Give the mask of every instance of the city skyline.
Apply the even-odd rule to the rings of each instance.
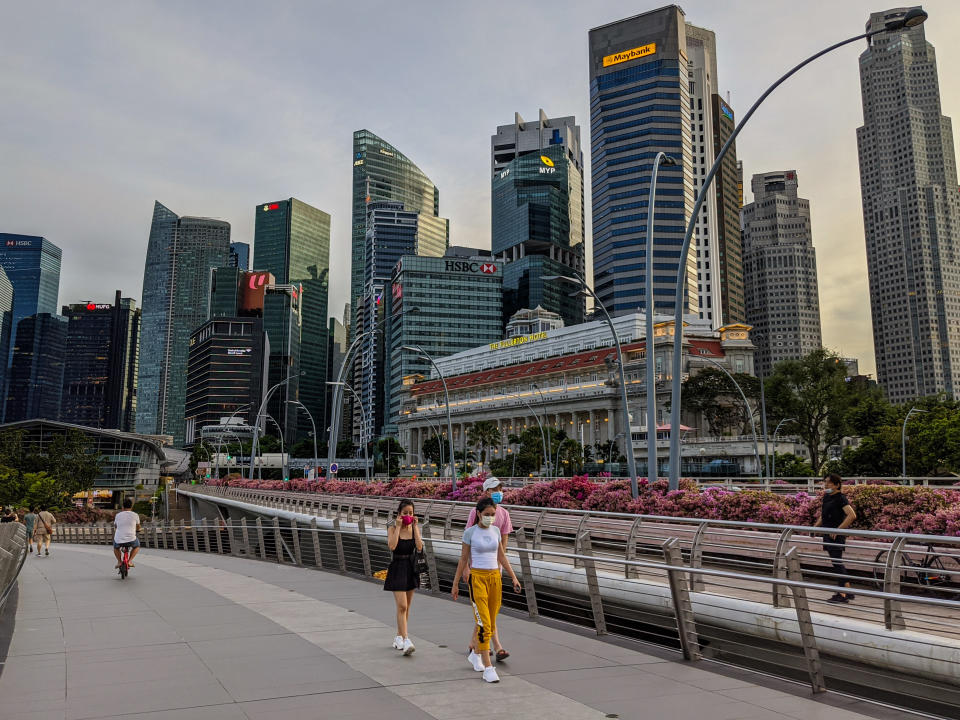
[[[509,72],[513,51],[497,56],[481,50],[484,24],[496,24],[491,8],[408,7],[402,11],[377,4],[325,14],[330,43],[307,43],[310,11],[295,15],[285,7],[267,17],[232,16],[224,3],[178,13],[175,4],[157,8],[122,8],[107,24],[68,5],[50,17],[31,7],[18,8],[7,23],[1,84],[12,108],[4,118],[0,151],[9,159],[0,208],[5,231],[44,236],[65,250],[60,302],[108,301],[103,288],[121,288],[126,296],[140,298],[139,276],[149,233],[150,202],[160,197],[185,214],[216,215],[232,223],[234,241],[249,242],[254,234],[249,206],[261,197],[299,197],[332,213],[331,308],[342,307],[348,294],[351,132],[366,127],[408,152],[443,191],[440,215],[451,219],[451,244],[489,247],[489,130],[515,109],[528,116],[545,106],[553,113],[588,117],[586,72],[587,30],[628,14],[612,2],[551,12],[551,39],[567,52],[529,53],[529,27],[543,27],[538,9],[521,9],[510,27],[497,27],[502,46],[522,53],[533,66],[528,78]],[[859,359],[865,372],[874,372],[855,131],[862,124],[857,58],[866,46],[858,43],[808,68],[770,99],[737,143],[745,175],[791,166],[804,176],[813,209],[813,232],[818,248],[824,345]],[[721,93],[740,114],[777,73],[822,45],[861,32],[870,14],[894,5],[852,1],[831,9],[832,24],[823,26],[813,3],[797,10],[785,4],[681,2],[688,22],[716,32]],[[438,33],[415,49],[386,37],[382,51],[395,54],[392,78],[420,80],[442,92],[405,98],[408,83],[330,77],[318,86],[316,69],[345,62],[362,68],[368,49],[345,32],[356,12],[373,17],[373,25],[403,29],[429,10],[441,28],[472,27],[473,34]],[[960,117],[960,89],[945,71],[960,58],[949,42],[949,30],[960,22],[960,9],[949,2],[922,3],[931,15],[925,36],[937,48],[944,115]],[[291,31],[291,42],[269,51],[250,50],[244,38],[279,26]],[[123,30],[146,24],[157,27],[160,45]],[[251,112],[243,94],[256,85],[258,104],[277,103],[267,111]],[[109,226],[101,221],[104,204],[111,207]],[[790,28],[790,32],[759,32],[756,28]],[[213,26],[219,34],[207,37],[203,28]],[[738,20],[749,9],[750,27]],[[781,50],[789,39],[796,51]]]

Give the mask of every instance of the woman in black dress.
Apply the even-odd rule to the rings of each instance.
[[[423,544],[417,520],[414,514],[414,503],[406,498],[400,502],[395,522],[388,528],[388,547],[393,553],[393,558],[388,570],[384,586],[385,591],[392,591],[395,599],[397,614],[397,634],[392,647],[402,651],[404,655],[409,655],[416,650],[408,635],[408,624],[410,608],[415,589],[420,585],[419,575],[414,571],[414,552],[423,550]]]

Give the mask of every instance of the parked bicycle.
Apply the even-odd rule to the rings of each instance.
[[[925,551],[899,552],[899,564],[895,570],[899,570],[901,591],[918,590],[930,593],[939,597],[956,597],[960,591],[960,560],[957,556],[938,552],[934,545],[927,543]],[[889,550],[881,550],[876,556],[873,566],[874,578],[882,590],[885,579]]]

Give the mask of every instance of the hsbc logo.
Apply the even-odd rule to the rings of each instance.
[[[30,240],[6,240],[6,247],[32,247],[34,242]]]
[[[485,263],[466,261],[447,260],[445,263],[445,269],[447,272],[474,273],[480,272],[489,275],[497,273],[497,267],[495,263]]]

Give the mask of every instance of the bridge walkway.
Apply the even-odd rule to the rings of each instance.
[[[502,712],[517,718],[583,719],[598,718],[746,720],[853,720],[903,718],[905,714],[835,694],[813,697],[808,688],[704,661],[692,667],[667,650],[592,637],[576,628],[501,615],[501,633],[513,656],[500,665],[501,683],[485,685],[463,657],[472,615],[467,605],[424,593],[414,598],[411,623],[416,652],[405,658],[390,647],[394,633],[392,599],[376,582],[227,556],[144,549],[127,581],[118,580],[109,547],[56,544],[50,557],[30,556],[0,623],[0,717],[22,720],[140,719],[207,720],[310,718],[419,720],[468,718]]]

